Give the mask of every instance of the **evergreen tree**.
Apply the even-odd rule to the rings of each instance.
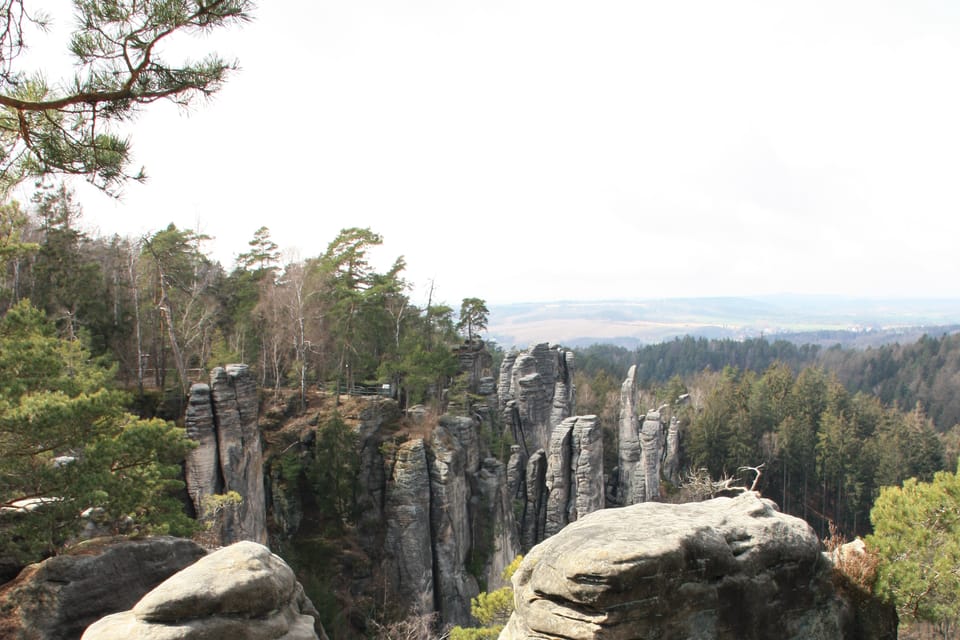
[[[471,297],[462,300],[459,316],[459,320],[457,324],[457,329],[461,331],[465,330],[467,339],[471,343],[474,339],[474,335],[487,328],[489,313],[485,301],[479,298]]]
[[[956,473],[938,472],[930,483],[909,479],[900,487],[887,487],[882,490],[871,513],[874,532],[866,541],[879,555],[877,591],[894,601],[901,617],[911,620],[921,620],[944,626],[960,619],[960,470]]]
[[[72,0],[77,26],[69,41],[69,51],[77,68],[73,78],[66,80],[47,79],[44,74],[18,68],[29,30],[46,31],[52,18],[39,10],[30,10],[24,0],[1,0],[0,9],[0,102],[0,194],[4,194],[27,177],[54,174],[82,175],[103,189],[113,192],[128,178],[143,179],[143,172],[129,173],[130,142],[114,130],[115,125],[133,117],[140,107],[165,98],[184,106],[218,91],[237,64],[211,54],[197,61],[167,62],[161,53],[162,44],[176,35],[202,34],[247,20],[253,4],[250,0],[212,0],[119,2],[115,0]]]
[[[102,522],[118,530],[130,527],[161,532],[188,533],[192,526],[172,492],[182,488],[179,465],[190,445],[183,431],[164,421],[136,419],[123,411],[125,395],[109,387],[112,371],[96,366],[77,340],[59,339],[40,311],[21,301],[0,320],[0,555],[12,555],[26,561],[51,554],[80,530],[82,513],[93,508]]]

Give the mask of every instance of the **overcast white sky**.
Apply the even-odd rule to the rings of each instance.
[[[342,227],[370,227],[384,236],[382,267],[404,254],[415,300],[423,300],[429,280],[448,304],[473,295],[491,302],[756,294],[779,292],[958,297],[960,291],[960,2],[794,2],[487,0],[314,0],[299,2],[262,0],[252,24],[200,44],[240,60],[243,68],[212,102],[184,115],[172,106],[156,105],[143,112],[131,131],[138,162],[146,165],[150,182],[127,187],[121,203],[79,187],[86,226],[135,236],[173,223],[215,236],[211,249],[228,269],[260,225],[268,225],[276,243],[305,257],[321,254]]]

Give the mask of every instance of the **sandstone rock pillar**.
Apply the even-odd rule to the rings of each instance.
[[[643,501],[644,489],[644,476],[641,470],[641,450],[636,405],[637,392],[636,365],[630,367],[627,377],[621,386],[620,401],[620,419],[618,427],[619,458],[618,462],[617,501],[620,506],[627,506]]]
[[[187,489],[199,518],[205,516],[204,499],[212,495],[235,491],[242,497],[242,503],[225,511],[219,534],[224,544],[245,540],[263,544],[267,542],[265,494],[262,452],[258,419],[258,399],[255,381],[246,364],[234,364],[212,370],[210,385],[196,384],[192,386],[185,420],[188,436],[198,443],[198,447],[187,455],[185,473]]]
[[[384,521],[386,528],[384,543],[386,588],[392,601],[403,610],[418,614],[432,613],[435,609],[430,512],[430,480],[424,439],[418,438],[400,444],[395,452],[385,494]]]

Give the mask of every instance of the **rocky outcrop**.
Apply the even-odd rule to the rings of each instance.
[[[469,418],[447,418],[433,430],[428,450],[430,511],[434,561],[434,584],[439,613],[445,622],[463,625],[470,623],[470,600],[479,593],[477,581],[465,568],[473,545],[469,508],[471,496],[469,478],[476,475],[478,464],[475,431]],[[465,447],[453,433],[475,441]]]
[[[221,539],[226,544],[241,540],[266,543],[266,510],[262,455],[258,419],[258,399],[255,381],[247,365],[234,364],[216,368],[211,373],[211,385],[195,384],[191,389],[186,419],[187,433],[199,446],[188,454],[185,467],[187,489],[197,514],[202,517],[205,510],[204,499],[209,496],[235,491],[242,497],[242,502],[224,511],[218,526]]]
[[[255,380],[247,365],[240,364],[214,368],[211,372],[211,392],[217,429],[218,448],[225,491],[237,491],[244,499],[237,509],[231,512],[236,517],[225,523],[223,534],[223,544],[244,540],[265,543],[267,538],[266,531],[265,502],[261,444],[258,423],[258,398]]]
[[[642,491],[637,496],[639,502],[660,501],[660,481],[663,432],[659,411],[650,411],[645,416],[640,431],[641,456],[640,467],[643,476]]]
[[[470,341],[465,341],[453,350],[459,361],[459,370],[467,375],[467,388],[472,393],[480,393],[484,395],[491,395],[496,392],[491,375],[493,364],[492,354],[487,350],[483,341],[478,339]]]
[[[569,521],[572,522],[589,513],[605,507],[604,487],[603,444],[601,425],[595,414],[570,418],[574,421],[571,457],[571,468],[573,476],[573,498]]]
[[[680,482],[679,431],[679,421],[674,415],[670,420],[666,438],[666,448],[663,465],[663,477],[674,486],[679,486]]]
[[[512,500],[517,501],[522,510],[522,505],[526,500],[526,490],[525,473],[527,458],[519,445],[512,445],[510,457],[509,457],[506,470],[506,479],[508,492]]]
[[[507,584],[502,575],[505,569],[521,551],[518,529],[515,525],[512,495],[509,488],[506,467],[495,458],[488,457],[484,460],[472,486],[471,509],[471,520],[473,532],[473,546],[470,553],[476,559],[486,559],[483,575],[487,591],[493,591]]]
[[[679,505],[649,502],[619,509],[600,510],[581,518],[530,551],[513,578],[516,610],[501,635],[500,640],[539,639],[649,638],[709,640],[735,638],[743,640],[835,640],[855,637],[852,607],[833,589],[830,564],[824,560],[816,534],[805,521],[779,513],[773,504],[750,492],[740,496]]]
[[[546,483],[546,509],[544,535],[548,537],[557,534],[568,522],[568,509],[570,502],[572,478],[571,469],[571,456],[572,424],[566,421],[554,428],[547,456]]]
[[[198,517],[202,517],[204,513],[204,498],[216,494],[223,493],[223,476],[220,469],[220,462],[213,408],[209,385],[198,383],[191,386],[185,418],[186,435],[198,445],[187,453],[185,467],[185,481],[188,493]]]
[[[602,437],[597,416],[590,415],[568,418],[554,429],[547,460],[546,481],[547,502],[544,536],[553,536],[571,522],[588,513],[604,507],[603,456]]]
[[[91,540],[78,545],[68,554],[56,556],[24,569],[20,576],[0,589],[0,636],[9,640],[76,640],[90,624],[106,615],[129,609],[144,595],[165,580],[204,556],[206,551],[190,540],[167,537],[156,537],[137,540]]]
[[[639,434],[639,427],[636,408],[637,392],[636,364],[629,368],[627,377],[621,387],[619,408],[618,441],[618,470],[615,495],[615,505],[626,506],[641,502],[644,494],[644,476],[641,465],[642,452]]]
[[[526,498],[519,525],[520,529],[521,545],[524,550],[528,550],[544,538],[544,529],[546,518],[546,483],[547,457],[544,449],[539,449],[532,454],[527,462],[525,478]]]
[[[385,528],[383,570],[386,590],[389,595],[385,600],[396,604],[400,609],[416,614],[435,612],[432,539],[431,532],[431,485],[425,443],[421,437],[399,444],[391,460],[386,461],[391,465],[386,486],[383,522]]]
[[[552,431],[562,420],[574,414],[574,390],[573,379],[574,361],[572,352],[543,343],[523,352],[507,354],[501,365],[498,386],[498,402],[505,424],[510,426],[515,441],[529,454],[538,449],[547,449]]]
[[[262,545],[244,541],[224,548],[205,557],[165,581],[144,596],[128,611],[107,616],[89,627],[82,636],[83,640],[127,640],[131,638],[150,638],[156,640],[197,640],[211,638],[234,638],[248,640],[308,640],[326,637],[318,622],[316,610],[307,598],[289,566]]]

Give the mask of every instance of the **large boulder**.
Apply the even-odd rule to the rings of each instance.
[[[650,502],[622,508],[597,511],[577,520],[530,551],[513,578],[516,610],[501,635],[501,640],[562,638],[566,639],[749,640],[834,640],[855,638],[853,607],[839,596],[831,582],[831,566],[821,552],[818,538],[806,522],[779,512],[773,503],[750,492],[736,497],[679,505]]]
[[[54,557],[24,569],[18,578],[4,586],[0,593],[0,637],[12,640],[76,640],[89,625],[105,615],[129,609],[145,594],[162,582],[204,556],[206,552],[198,545],[190,540],[167,537],[156,537],[137,540],[91,540],[78,545],[67,554]]]
[[[218,639],[243,640],[317,640],[317,614],[289,566],[263,546],[253,542],[243,541],[216,551],[168,579],[141,598],[131,610],[107,616],[90,626],[82,636],[82,640],[211,640]]]

